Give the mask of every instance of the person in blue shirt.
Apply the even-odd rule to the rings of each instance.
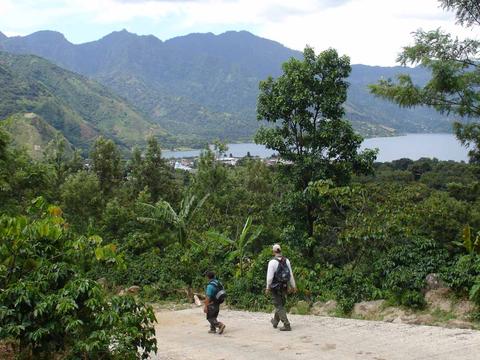
[[[210,324],[210,328],[209,333],[215,334],[218,327],[218,333],[221,334],[225,331],[225,325],[217,320],[218,314],[219,316],[220,304],[216,300],[216,295],[219,290],[222,286],[218,280],[217,280],[213,271],[206,271],[205,275],[209,281],[206,287],[206,296],[204,308],[204,312],[208,321]]]

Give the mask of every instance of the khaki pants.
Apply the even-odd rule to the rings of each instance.
[[[286,327],[290,325],[287,315],[285,307],[287,293],[287,289],[272,289],[271,292],[272,296],[272,300],[275,307],[274,322],[278,324],[281,320]]]

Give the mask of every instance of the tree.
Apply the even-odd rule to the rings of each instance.
[[[221,157],[225,156],[228,150],[229,149],[227,144],[219,140],[215,140],[213,144],[214,145],[214,149],[217,158],[221,158]]]
[[[445,9],[450,10],[454,10],[459,24],[469,27],[475,25],[480,25],[480,3],[476,0],[440,0],[441,6]]]
[[[480,41],[469,39],[461,40],[438,29],[433,31],[427,31],[419,30],[414,33],[414,45],[405,47],[397,60],[401,65],[421,65],[431,71],[431,79],[423,86],[416,86],[409,75],[398,75],[396,83],[391,79],[382,79],[376,84],[370,86],[371,92],[376,95],[394,102],[403,107],[411,107],[423,105],[431,107],[442,113],[452,113],[463,117],[476,118],[480,117]],[[464,26],[471,27],[480,25],[480,6],[477,0],[440,0],[441,6],[446,9],[455,10],[458,23]],[[471,162],[480,162],[480,127],[479,123],[463,124],[457,121],[453,126],[457,137],[464,145],[475,145],[474,149],[469,152]]]
[[[303,61],[293,58],[282,65],[283,73],[277,80],[270,77],[260,83],[260,94],[258,98],[257,111],[258,120],[264,120],[277,126],[261,127],[254,140],[279,153],[282,159],[292,163],[289,167],[288,178],[293,181],[298,192],[303,192],[311,181],[330,179],[339,185],[348,183],[353,172],[366,172],[371,171],[376,152],[369,150],[359,153],[359,147],[363,139],[352,129],[351,124],[342,119],[344,112],[343,105],[347,97],[347,78],[351,70],[349,57],[345,56],[340,57],[333,48],[316,55],[312,48],[305,47]],[[313,234],[314,212],[315,204],[305,199],[304,204],[309,237]]]
[[[55,138],[49,141],[44,151],[44,161],[49,164],[54,168],[56,175],[55,187],[58,188],[64,181],[67,175],[78,171],[83,168],[83,159],[79,151],[77,150],[68,149],[66,141],[64,137],[57,134]]]
[[[175,181],[175,175],[174,170],[162,156],[160,147],[158,142],[154,137],[150,137],[147,141],[147,148],[143,153],[137,146],[133,149],[131,158],[127,166],[128,181],[133,197],[136,197],[139,193],[147,188],[152,202],[156,202],[161,199],[171,202],[178,201],[177,185]]]
[[[121,160],[120,153],[114,142],[112,140],[108,140],[100,136],[96,141],[91,152],[90,156],[92,160],[92,170],[97,174],[103,194],[107,195],[111,194],[112,190],[117,186],[121,178],[122,174]]]
[[[202,151],[202,152],[198,161],[198,170],[192,187],[195,194],[202,197],[210,193],[214,199],[222,195],[225,191],[225,186],[228,181],[228,173],[226,167],[216,160],[214,152],[208,148]]]
[[[87,171],[80,171],[75,174],[69,175],[60,189],[61,196],[63,207],[68,218],[78,229],[85,230],[89,223],[100,216],[102,205],[102,198],[99,180],[95,174]]]
[[[207,234],[208,237],[213,240],[223,244],[223,245],[230,246],[235,249],[229,253],[228,260],[231,261],[235,259],[239,259],[239,271],[235,277],[242,277],[243,273],[243,265],[245,258],[245,253],[246,249],[254,240],[258,238],[262,230],[261,228],[257,228],[255,232],[251,232],[252,218],[248,217],[245,223],[241,232],[236,239],[230,239],[227,235],[219,233],[215,231],[209,231]]]

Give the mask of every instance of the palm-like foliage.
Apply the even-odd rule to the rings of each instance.
[[[195,214],[203,205],[209,195],[208,194],[196,203],[196,197],[193,195],[189,195],[182,200],[178,214],[167,201],[161,200],[154,205],[146,203],[141,203],[141,205],[145,210],[149,212],[149,216],[139,217],[136,219],[142,223],[153,224],[166,224],[172,226],[177,232],[178,241],[182,244],[186,244],[187,240],[187,233],[188,227]]]
[[[470,226],[466,225],[463,230],[462,233],[462,242],[454,242],[454,244],[464,248],[467,252],[470,255],[479,254],[480,256],[480,231],[476,234],[472,234],[472,230]]]
[[[231,239],[226,235],[215,231],[211,231],[207,232],[207,236],[211,239],[234,249],[229,253],[229,254],[227,259],[231,261],[235,259],[239,259],[239,271],[236,275],[236,277],[243,275],[243,266],[245,255],[245,251],[248,245],[250,245],[260,234],[262,230],[261,228],[257,228],[253,233],[251,230],[252,220],[249,216],[246,221],[240,234],[237,239]]]

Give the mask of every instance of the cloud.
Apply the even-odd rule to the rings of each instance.
[[[194,2],[204,2],[209,0],[114,0],[115,2],[122,3],[139,3],[144,4],[150,2],[167,2],[178,3],[185,2],[183,3]],[[229,1],[233,1],[235,0],[231,0]],[[225,0],[227,1],[229,0]]]
[[[137,3],[143,4],[151,2],[164,2],[179,3],[204,2],[208,2],[208,0],[114,0],[115,2],[122,3]],[[234,0],[223,0],[226,1],[236,1]]]

